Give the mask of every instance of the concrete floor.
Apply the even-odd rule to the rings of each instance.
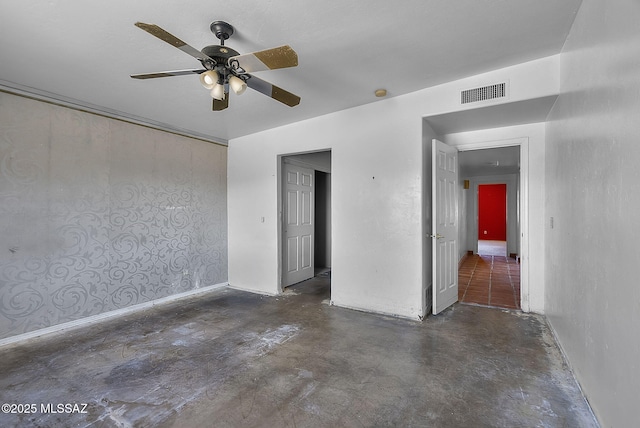
[[[596,427],[597,425],[542,317],[518,312],[457,304],[440,314],[418,322],[365,313],[329,306],[329,279],[317,277],[273,298],[227,289],[189,301],[168,305],[122,319],[0,349],[0,403],[36,404],[35,414],[0,414],[0,426],[196,427],[307,426],[499,427]],[[41,404],[87,404],[85,413],[42,413]]]

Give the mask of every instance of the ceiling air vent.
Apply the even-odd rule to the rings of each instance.
[[[494,99],[506,97],[506,93],[507,87],[506,82],[496,84],[462,91],[461,94],[461,104],[464,104]]]

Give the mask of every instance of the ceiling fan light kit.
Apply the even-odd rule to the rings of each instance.
[[[213,111],[219,111],[227,108],[229,88],[237,95],[241,95],[249,87],[282,103],[291,107],[299,104],[300,97],[270,83],[258,78],[250,73],[275,69],[293,67],[298,66],[298,58],[296,52],[288,45],[242,55],[233,49],[225,46],[225,42],[235,32],[231,25],[223,21],[215,21],[210,24],[210,29],[220,41],[220,45],[209,45],[199,51],[155,24],[149,24],[140,22],[134,23],[137,27],[190,55],[199,61],[204,69],[180,70],[130,75],[135,79],[144,79],[195,74],[199,74],[200,81],[203,87],[210,91],[213,101]]]

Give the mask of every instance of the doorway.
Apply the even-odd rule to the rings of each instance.
[[[527,187],[528,183],[528,138],[456,146],[460,151],[460,162],[461,180],[466,180],[468,190],[464,190],[466,202],[466,212],[460,220],[467,225],[463,233],[466,237],[461,239],[467,246],[467,255],[461,260],[459,275],[459,300],[463,302],[467,300],[477,304],[518,309],[528,311],[528,267],[518,262],[528,251]],[[498,208],[492,206],[488,211],[490,219],[497,221],[486,223],[481,221],[482,213],[480,193],[484,186],[500,185],[495,187],[485,187],[483,189],[504,190],[505,196],[498,196]],[[492,230],[506,225],[506,232]],[[496,210],[505,214],[496,216]],[[473,283],[477,279],[481,279],[481,283]],[[495,201],[490,205],[496,205]]]
[[[280,191],[278,196],[279,222],[278,244],[279,262],[280,292],[291,286],[301,283],[317,276],[330,277],[331,265],[331,150],[290,154],[279,156],[279,173]]]
[[[507,256],[507,193],[506,184],[482,184],[478,186],[477,198],[478,214],[478,246],[477,253],[480,255]]]
[[[331,173],[315,170],[316,183],[315,202],[315,236],[314,255],[315,275],[330,275],[331,267]]]

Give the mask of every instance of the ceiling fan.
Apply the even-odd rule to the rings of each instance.
[[[229,88],[238,95],[242,94],[248,87],[291,107],[298,105],[300,101],[300,97],[261,79],[249,73],[298,66],[298,58],[296,52],[288,45],[242,55],[223,44],[234,32],[234,28],[229,24],[223,21],[214,21],[209,27],[220,41],[220,45],[211,45],[198,50],[156,25],[139,22],[134,23],[137,27],[181,50],[200,61],[203,68],[199,69],[180,70],[130,75],[135,79],[145,79],[195,74],[199,74],[202,85],[209,90],[213,100],[213,110],[218,111],[227,109],[229,100]]]

